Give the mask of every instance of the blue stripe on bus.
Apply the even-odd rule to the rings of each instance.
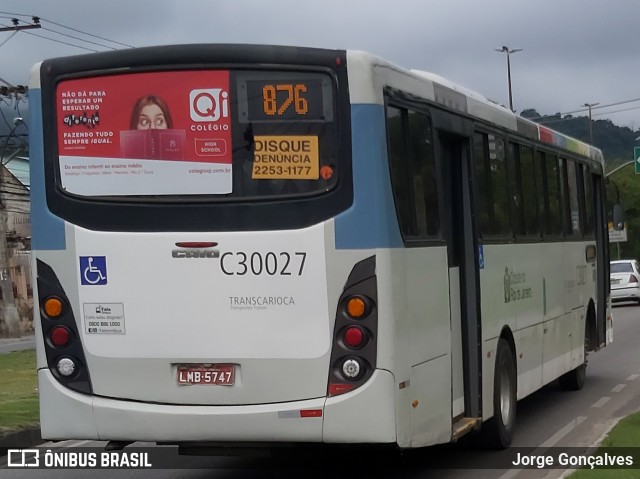
[[[402,247],[402,241],[399,230],[391,187],[388,164],[386,158],[386,145],[384,109],[382,105],[356,104],[351,107],[352,119],[352,154],[354,193],[353,206],[335,218],[335,249],[361,249]]]
[[[43,132],[41,102],[41,89],[29,89],[29,106],[30,130],[29,134],[30,168],[31,221],[32,235],[32,250],[62,250],[66,248],[64,221],[51,213],[47,207],[45,188],[44,159]]]

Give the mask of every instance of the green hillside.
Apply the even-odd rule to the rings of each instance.
[[[610,202],[614,202],[619,194],[619,200],[625,209],[627,228],[628,242],[620,244],[620,258],[635,258],[640,259],[640,175],[635,175],[633,164],[629,165],[614,173],[609,178],[607,190]],[[640,140],[636,141],[640,136],[640,131],[634,131],[627,127],[620,127],[614,124],[609,120],[592,120],[593,144],[602,150],[605,158],[607,171],[611,171],[626,162],[633,160],[633,151],[635,146],[640,146]],[[522,111],[521,116],[525,117],[580,140],[590,143],[589,121],[587,116],[562,116],[558,113],[551,115],[540,115],[534,108]],[[611,248],[611,259],[617,259],[618,251],[618,245],[613,244]]]

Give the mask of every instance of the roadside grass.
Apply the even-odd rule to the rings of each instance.
[[[640,444],[640,413],[635,413],[621,420],[611,431],[599,447],[595,455],[602,455],[606,452],[610,455],[633,456],[633,467],[637,469],[624,469],[620,468],[614,469],[581,469],[570,475],[569,479],[590,479],[594,478],[603,479],[640,479],[640,453],[638,447]],[[609,448],[626,448],[619,451],[608,449]]]
[[[4,354],[0,354],[0,436],[8,434],[28,427],[37,425],[39,421],[39,399],[38,394],[35,349]]]

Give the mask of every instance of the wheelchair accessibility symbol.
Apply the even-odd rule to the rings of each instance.
[[[106,256],[81,256],[80,260],[81,285],[106,285],[107,283]]]

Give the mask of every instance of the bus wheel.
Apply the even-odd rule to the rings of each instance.
[[[586,364],[583,364],[565,374],[559,378],[560,387],[564,390],[570,390],[577,391],[582,389],[584,385],[586,376]]]
[[[589,322],[587,317],[585,329],[584,351],[583,354],[584,362],[576,368],[566,373],[559,378],[559,382],[561,389],[569,391],[578,391],[582,389],[585,383],[586,376],[587,358],[589,342]]]
[[[493,404],[493,417],[483,428],[483,436],[489,446],[496,449],[508,448],[512,441],[515,427],[515,422],[517,399],[516,391],[517,385],[516,367],[513,353],[509,344],[505,339],[499,338],[496,356],[494,379]]]

